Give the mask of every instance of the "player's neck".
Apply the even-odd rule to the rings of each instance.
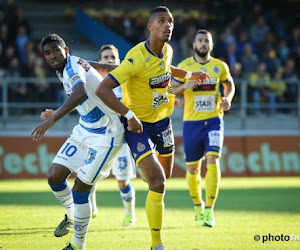
[[[196,52],[194,55],[195,60],[199,63],[203,64],[208,62],[210,60],[210,56],[208,53],[208,55],[204,57],[200,57]]]
[[[149,38],[146,42],[148,46],[153,53],[159,57],[163,52],[163,48],[165,44],[165,42],[163,41],[158,40],[154,41],[150,36]]]

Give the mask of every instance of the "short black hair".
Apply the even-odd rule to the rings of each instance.
[[[196,36],[199,34],[205,34],[209,35],[210,34],[211,36],[211,32],[207,31],[209,30],[204,29],[200,29],[196,32]]]
[[[151,23],[154,15],[157,13],[162,12],[169,12],[171,13],[169,9],[165,6],[159,6],[155,7],[155,8],[151,10],[149,17],[149,21],[147,22]]]
[[[58,35],[56,34],[49,34],[48,36],[43,38],[41,42],[41,47],[43,51],[43,47],[47,44],[55,41],[58,41],[61,47],[64,48],[66,47],[65,41]]]

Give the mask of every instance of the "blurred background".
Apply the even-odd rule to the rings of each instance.
[[[171,42],[174,51],[173,66],[193,54],[192,48],[195,32],[199,29],[207,29],[212,32],[214,41],[213,56],[225,61],[229,66],[236,85],[236,91],[231,110],[225,114],[225,138],[222,162],[222,176],[281,176],[300,175],[300,12],[300,0],[275,1],[229,0],[225,1],[213,0],[149,1],[151,2],[118,0],[98,1],[61,1],[55,0],[44,2],[36,0],[0,0],[0,158],[0,178],[44,177],[50,163],[53,157],[78,120],[78,115],[73,113],[64,118],[48,131],[46,139],[34,144],[30,137],[30,131],[41,121],[39,115],[46,108],[54,109],[60,106],[66,98],[62,86],[52,69],[48,67],[42,55],[40,45],[41,39],[51,33],[57,33],[64,39],[72,54],[90,60],[98,60],[99,48],[104,44],[113,44],[119,49],[122,60],[130,48],[148,37],[147,23],[149,13],[156,5],[165,5],[172,11],[175,21],[175,26]],[[185,168],[182,146],[182,111],[176,108],[172,117],[176,141],[175,176],[184,176]]]

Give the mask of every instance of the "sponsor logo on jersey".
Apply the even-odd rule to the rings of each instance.
[[[89,70],[91,67],[86,61],[80,58],[77,63],[82,67],[83,67],[86,72],[89,71]]]
[[[212,78],[211,80],[207,80],[206,82],[200,84],[193,88],[193,91],[214,91],[216,90],[217,78]]]
[[[143,152],[146,148],[146,146],[142,143],[138,142],[137,145],[137,151],[139,152]]]
[[[159,76],[155,77],[149,79],[149,86],[151,89],[156,88],[163,88],[167,87],[169,82],[171,78],[171,74],[168,72],[164,74]]]
[[[213,111],[215,110],[214,105],[214,100],[215,100],[214,96],[195,96],[195,111],[201,112],[205,112]]]
[[[166,93],[163,93],[153,92],[153,99],[152,104],[153,108],[157,108],[161,105],[165,103],[168,103],[169,101],[169,100]]]

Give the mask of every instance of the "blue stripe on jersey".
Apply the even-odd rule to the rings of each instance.
[[[116,78],[109,73],[107,76],[110,77],[119,87],[120,84]]]
[[[155,53],[154,54],[148,46],[147,41],[145,43],[145,46],[148,52],[156,57],[160,58],[160,60],[163,56],[163,52],[160,56],[157,56]]]
[[[95,179],[96,179],[102,168],[106,162],[106,161],[114,146],[114,138],[111,139],[111,144],[109,149],[102,163],[97,171],[97,172],[92,181],[93,183]]]
[[[81,101],[79,105],[82,105],[85,101],[89,99],[87,95],[84,100]]]
[[[94,129],[96,128],[88,128],[84,126],[81,124],[80,123],[81,127],[82,127],[86,130],[91,133],[100,134],[105,134],[106,132],[106,128],[108,127],[102,127]]]
[[[184,82],[178,80],[172,77],[172,80],[179,83],[183,84]]]
[[[84,122],[89,123],[94,123],[100,120],[105,114],[97,107],[94,108],[94,109],[87,114],[85,115],[81,115],[81,118]]]
[[[71,63],[71,59],[72,58],[68,57],[66,67],[66,71],[69,77],[70,78],[74,76],[75,75],[75,71],[74,73]]]

